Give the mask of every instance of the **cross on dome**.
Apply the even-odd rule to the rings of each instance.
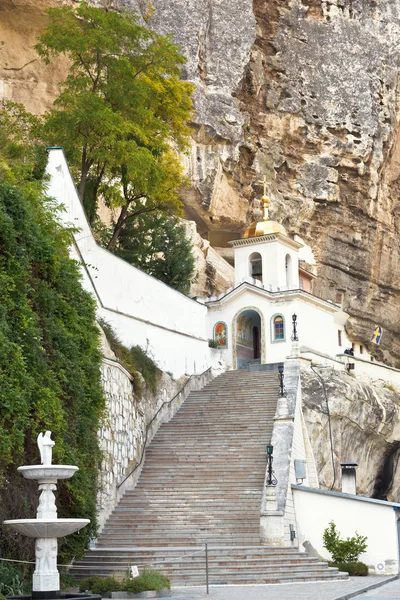
[[[257,183],[261,183],[264,189],[262,198],[263,206],[263,216],[261,221],[255,221],[248,226],[243,235],[243,238],[248,238],[257,237],[271,233],[280,233],[286,236],[288,235],[284,227],[279,222],[269,220],[269,212],[268,208],[270,200],[267,195],[267,177],[264,175],[262,180],[258,180]]]

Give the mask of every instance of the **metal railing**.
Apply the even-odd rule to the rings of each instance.
[[[140,459],[135,466],[123,480],[117,486],[118,490],[125,482],[142,464],[147,446],[149,430],[152,425],[158,416],[165,406],[171,405],[174,400],[181,394],[182,394],[190,382],[195,378],[201,378],[213,369],[210,367],[200,374],[192,374],[185,383],[182,387],[170,400],[163,402],[152,418],[146,426],[145,437],[140,458]]]

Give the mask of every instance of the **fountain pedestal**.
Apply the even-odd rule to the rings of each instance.
[[[58,519],[54,493],[57,488],[57,480],[71,478],[79,467],[68,465],[52,465],[52,449],[54,442],[51,438],[51,432],[47,431],[45,435],[39,433],[38,444],[41,456],[41,465],[22,466],[17,469],[25,478],[38,481],[40,496],[36,519],[21,519],[4,521],[4,525],[10,526],[22,534],[36,539],[35,544],[35,551],[36,565],[33,575],[32,600],[47,600],[60,597],[60,579],[57,567],[58,539],[79,530],[91,521],[87,519]],[[89,598],[100,600],[100,596],[83,594],[64,594],[63,596],[69,598]]]
[[[60,582],[59,573],[57,569],[57,563],[58,545],[57,538],[37,538],[35,544],[36,567],[33,576],[33,586],[32,588],[34,592],[49,591],[58,591],[60,588]]]

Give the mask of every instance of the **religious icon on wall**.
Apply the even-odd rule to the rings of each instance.
[[[214,330],[214,338],[218,343],[218,347],[221,348],[226,348],[227,346],[227,328],[226,324],[222,322],[219,322],[215,325]]]

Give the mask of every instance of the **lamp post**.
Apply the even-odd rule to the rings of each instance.
[[[268,444],[266,447],[267,453],[267,486],[276,486],[278,482],[275,476],[274,470],[272,469],[273,457],[273,448],[272,444]]]
[[[284,385],[284,368],[283,364],[279,364],[278,368],[279,382],[279,388],[280,386],[279,393],[279,397],[285,397],[287,394]]]
[[[294,313],[292,316],[292,332],[291,341],[295,342],[299,341],[297,330],[297,315]]]

